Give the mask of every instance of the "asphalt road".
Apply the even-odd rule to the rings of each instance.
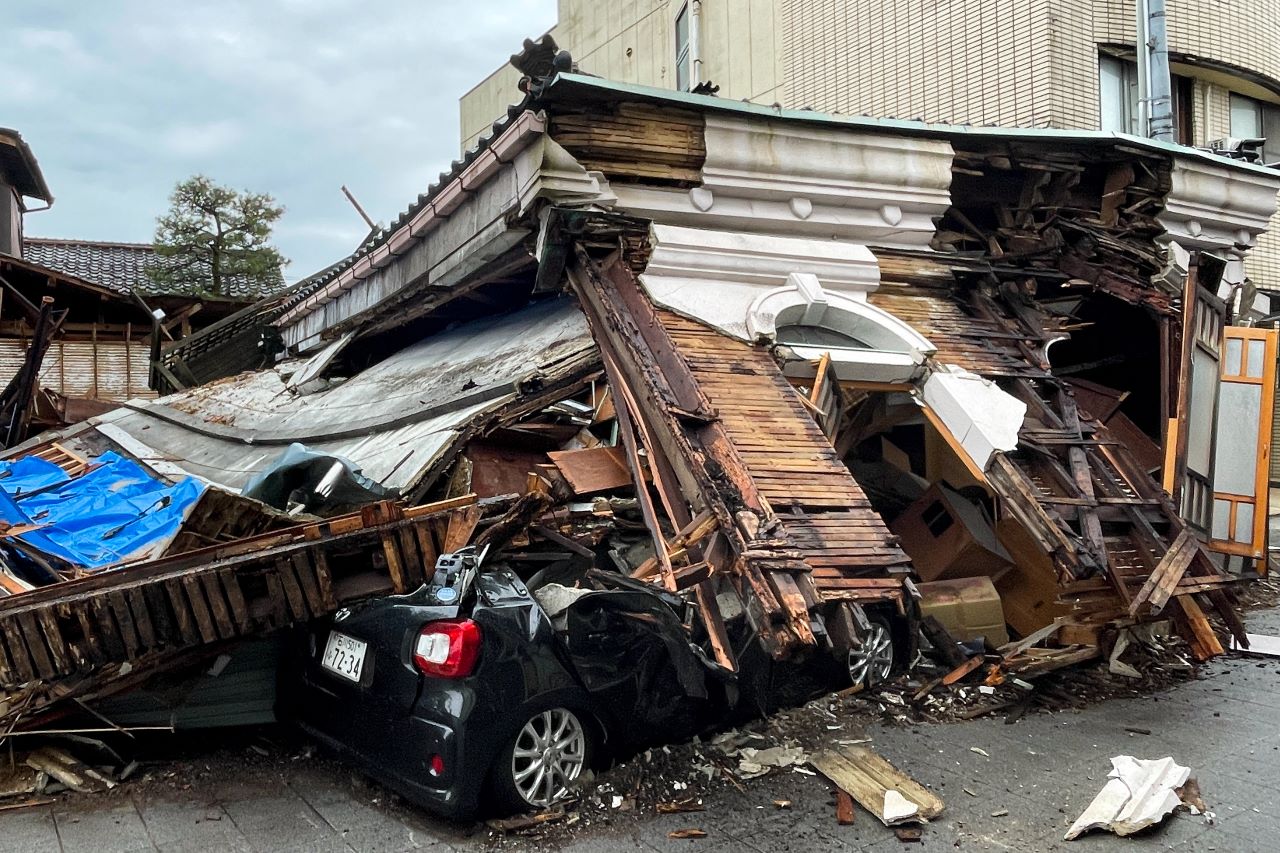
[[[1235,658],[1211,663],[1200,679],[1150,697],[1106,701],[1081,711],[1031,714],[1011,726],[999,718],[901,728],[875,725],[867,731],[876,750],[943,797],[948,807],[942,818],[925,827],[922,845],[905,845],[863,811],[853,826],[836,825],[829,786],[819,778],[788,771],[747,783],[744,793],[725,783],[708,792],[703,813],[642,817],[586,827],[573,839],[496,840],[483,828],[458,828],[392,803],[379,787],[352,783],[352,774],[334,765],[284,757],[272,773],[239,773],[233,763],[209,764],[193,779],[171,787],[141,786],[98,798],[71,796],[49,805],[0,812],[0,851],[115,853],[130,851],[371,851],[525,849],[556,847],[581,853],[618,850],[744,851],[838,851],[943,850],[1082,851],[1100,850],[1275,851],[1280,842],[1280,662]],[[1192,769],[1215,820],[1180,813],[1149,834],[1126,840],[1099,832],[1072,842],[1061,841],[1064,831],[1104,784],[1112,755],[1173,758]],[[1263,611],[1248,616],[1251,631],[1280,634],[1280,611]],[[705,839],[671,840],[668,832],[687,828],[705,830]],[[1128,734],[1125,727],[1149,729],[1152,735]],[[773,805],[779,799],[793,803],[786,811]]]

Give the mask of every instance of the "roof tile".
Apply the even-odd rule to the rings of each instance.
[[[147,273],[148,268],[159,261],[152,244],[110,242],[32,237],[25,237],[24,242],[24,259],[125,294],[135,292],[143,296],[159,295],[208,296],[195,290],[159,289]],[[237,301],[251,301],[284,290],[283,276],[268,286],[247,277],[237,276],[228,280],[228,291],[223,297]]]

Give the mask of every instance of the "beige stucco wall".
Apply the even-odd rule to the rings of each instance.
[[[720,97],[845,113],[978,125],[1096,128],[1099,124],[1098,45],[1131,45],[1134,40],[1134,0],[702,0],[702,77],[721,86]],[[1229,89],[1280,104],[1280,95],[1230,72],[1244,68],[1280,84],[1280,0],[1168,0],[1170,48],[1193,62],[1174,66],[1177,73],[1195,77],[1193,119],[1196,145],[1229,135]],[[686,0],[560,0],[555,36],[586,72],[621,81],[668,88],[675,87],[674,19]],[[505,65],[463,97],[460,104],[463,148],[473,145],[518,96],[515,70]],[[1280,219],[1279,215],[1249,260],[1249,274],[1264,287],[1280,289]]]
[[[811,106],[817,110],[967,124],[1049,125],[1053,117],[1048,0],[955,0],[943,3],[902,2],[898,0],[784,0],[785,101],[792,106]]]
[[[783,0],[785,104],[832,111],[960,123],[1095,128],[1098,124],[1098,46],[1134,44],[1134,0]],[[1280,95],[1247,80],[1225,76],[1234,68],[1252,71],[1280,84],[1280,0],[1168,0],[1170,50],[1199,61],[1178,71],[1279,104]],[[1216,95],[1224,105],[1226,92]]]
[[[686,0],[560,0],[558,22],[552,33],[560,46],[570,51],[582,71],[614,80],[663,88],[676,87],[675,20]],[[770,103],[780,100],[782,63],[781,0],[701,0],[701,37],[702,78],[720,86],[719,96]],[[463,149],[472,146],[511,102],[520,99],[516,86],[520,74],[506,65],[470,91],[460,101],[460,120]]]
[[[1257,72],[1280,82],[1280,0],[1166,0],[1170,51]],[[1134,0],[1096,0],[1093,31],[1097,42],[1131,44],[1134,40]]]

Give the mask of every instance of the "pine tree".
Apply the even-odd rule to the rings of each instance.
[[[158,219],[154,243],[159,260],[149,271],[157,291],[227,296],[231,295],[228,284],[236,278],[248,283],[247,290],[256,295],[278,289],[282,281],[281,268],[287,261],[270,243],[273,224],[285,213],[272,196],[264,193],[241,192],[217,184],[204,175],[197,175],[177,184],[170,198],[170,210]]]

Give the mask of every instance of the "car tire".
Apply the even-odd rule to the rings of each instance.
[[[881,615],[869,615],[868,619],[871,629],[859,648],[847,650],[844,663],[847,676],[852,685],[863,685],[868,688],[873,687],[887,680],[897,666],[897,646],[893,629],[888,619]]]
[[[593,766],[596,738],[593,726],[585,714],[565,707],[556,707],[531,713],[499,753],[490,771],[489,786],[496,807],[506,814],[547,808],[565,796],[582,773]]]

